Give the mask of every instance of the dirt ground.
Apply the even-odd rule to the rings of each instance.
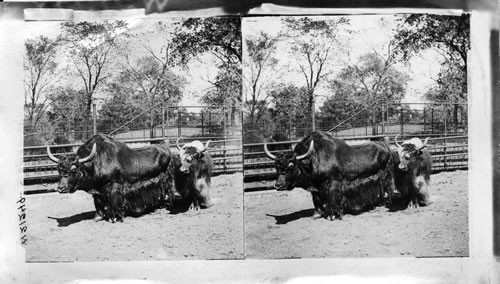
[[[31,262],[44,262],[128,260],[200,259],[238,259],[244,257],[242,174],[238,174],[216,176],[212,180],[211,196],[215,206],[195,212],[171,214],[165,209],[159,209],[154,212],[137,218],[126,217],[123,223],[93,222],[95,209],[91,195],[80,191],[73,194],[62,194],[54,193],[27,195],[28,243],[26,249],[26,261]]]
[[[312,219],[313,207],[310,193],[298,188],[288,192],[245,193],[246,254],[247,258],[303,258],[326,257],[394,257],[409,256],[424,257],[443,256],[447,257],[458,256],[468,256],[468,171],[463,171],[439,173],[431,176],[431,193],[434,203],[426,207],[389,212],[387,208],[379,207],[374,210],[357,215],[344,215],[343,220]]]

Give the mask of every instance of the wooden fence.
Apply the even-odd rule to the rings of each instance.
[[[241,145],[242,139],[222,139],[215,137],[205,137],[201,138],[187,138],[182,141],[199,140],[203,142],[211,140],[209,152],[213,158],[214,166],[214,175],[227,174],[244,171],[244,188],[245,192],[271,189],[276,178],[274,162],[265,155],[263,148],[263,143],[257,143]],[[444,171],[463,169],[468,169],[468,151],[467,136],[451,136],[447,137],[433,137],[429,139],[427,149],[431,153],[433,161],[433,173]],[[46,154],[46,146],[24,147],[24,185],[55,183],[58,179],[56,164],[49,160]],[[163,137],[153,139],[140,139],[123,141],[133,148],[139,147],[163,141]],[[70,153],[82,144],[69,144],[65,145],[52,145],[51,149],[57,155]],[[383,139],[383,136],[365,136],[361,137],[343,137],[349,144],[357,144],[369,141]],[[295,144],[300,141],[293,141],[275,142],[269,143],[270,148],[290,149]],[[172,151],[176,153],[175,139],[169,140]],[[57,149],[63,149],[63,153],[58,153]],[[401,140],[409,137],[401,137]],[[390,137],[391,141],[395,137]]]
[[[265,190],[271,189],[276,179],[276,173],[274,167],[274,162],[267,157],[263,149],[263,143],[257,143],[253,144],[244,144],[244,178],[245,192]],[[433,173],[445,171],[464,169],[468,169],[468,147],[467,140],[468,136],[454,136],[450,137],[429,138],[427,149],[431,154],[433,161]],[[374,140],[383,139],[383,136],[366,136],[362,137],[350,137],[342,138],[350,144],[357,144]],[[269,147],[284,147],[289,149],[299,141],[286,141],[284,142],[278,142],[268,143]],[[394,137],[389,137],[392,142]],[[408,138],[402,137],[401,140]]]
[[[214,165],[213,175],[228,174],[242,171],[243,167],[241,139],[234,139],[214,140],[218,137],[205,137],[201,138],[185,138],[181,142],[188,142],[192,140],[199,140],[203,142],[211,140],[208,152],[209,152],[212,158]],[[48,159],[46,152],[46,146],[33,146],[24,148],[23,168],[24,176],[24,184],[27,185],[53,183],[58,181],[58,174],[55,163]],[[51,149],[55,156],[67,154],[72,152],[82,144],[67,144],[65,145],[50,145]],[[163,138],[157,138],[153,139],[140,139],[123,141],[132,148],[136,148],[146,146],[152,143],[157,143],[164,140]],[[176,153],[175,139],[169,140],[171,151]]]

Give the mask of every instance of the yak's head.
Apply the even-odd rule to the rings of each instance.
[[[180,139],[179,137],[176,142],[176,145],[179,151],[180,158],[182,163],[180,170],[184,173],[190,173],[190,168],[198,163],[204,156],[204,152],[208,150],[209,142],[208,140],[204,146],[200,141],[196,140],[186,144],[180,147],[178,143]]]
[[[267,147],[267,143],[264,143],[264,149],[267,156],[271,159],[275,161],[275,166],[278,176],[274,188],[279,191],[287,190],[291,190],[297,186],[300,186],[299,181],[301,180],[303,173],[303,166],[301,160],[308,158],[311,154],[314,148],[314,142],[315,141],[311,140],[308,151],[302,155],[298,155],[294,150],[283,153],[278,153],[275,155],[270,152]]]
[[[399,156],[400,162],[398,168],[405,171],[408,170],[408,165],[417,161],[421,154],[428,141],[429,137],[427,137],[423,143],[419,138],[414,138],[405,141],[401,144],[397,143],[398,134],[395,138],[395,143],[397,147],[397,151]]]
[[[52,161],[56,162],[60,180],[57,189],[59,193],[72,193],[76,191],[81,185],[81,180],[85,175],[84,163],[92,161],[95,156],[97,151],[95,143],[92,148],[91,153],[87,157],[81,158],[75,153],[69,154],[64,156],[60,158],[57,158],[51,153],[49,145],[47,148],[47,152],[48,156]]]

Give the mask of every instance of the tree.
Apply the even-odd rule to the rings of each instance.
[[[154,123],[155,117],[154,107],[158,105],[168,106],[171,105],[177,105],[181,97],[183,87],[187,81],[182,77],[175,74],[170,70],[171,64],[169,56],[169,46],[164,46],[163,49],[165,53],[163,57],[158,56],[153,53],[142,57],[136,60],[135,64],[131,64],[127,59],[127,67],[122,73],[124,80],[129,82],[130,92],[135,93],[137,101],[141,101],[143,106],[144,105],[151,109],[150,114],[150,136],[154,137]]]
[[[203,103],[209,106],[223,106],[228,109],[233,107],[238,106],[241,99],[238,94],[241,94],[241,77],[236,75],[238,71],[230,70],[238,67],[234,65],[224,66],[224,65],[219,68],[219,72],[216,76],[214,81],[210,82],[213,87],[209,89],[205,95],[202,99]]]
[[[351,98],[362,107],[367,107],[380,101],[398,101],[404,96],[409,79],[408,75],[399,71],[394,66],[394,60],[389,51],[385,58],[376,52],[372,52],[361,56],[358,62],[342,69],[335,79],[331,80],[329,87],[334,95],[329,100],[336,99],[339,95],[343,98]],[[375,120],[375,112],[372,112],[372,125],[374,126]],[[373,127],[373,135],[377,131]],[[339,109],[337,110],[342,112],[345,110]],[[338,115],[333,113],[333,117]],[[336,112],[332,108],[331,111]]]
[[[268,34],[261,32],[259,36],[255,38],[250,37],[246,39],[246,48],[245,61],[248,71],[248,75],[245,79],[246,84],[244,84],[245,100],[245,104],[249,114],[251,127],[254,128],[261,118],[265,111],[268,105],[269,92],[265,92],[265,88],[269,83],[272,77],[273,68],[277,66],[278,61],[274,56],[277,40],[276,38],[271,38]]]
[[[394,38],[395,48],[395,53],[406,61],[413,55],[432,48],[443,56],[444,64],[437,80],[436,79],[441,94],[440,99],[452,99],[458,92],[466,96],[467,84],[466,76],[467,68],[467,53],[470,48],[470,17],[466,14],[458,16],[430,15],[420,14],[407,16],[399,26]],[[447,97],[445,91],[449,91],[449,97]],[[431,99],[435,96],[427,96]],[[455,89],[449,88],[455,86]]]
[[[348,94],[341,92],[336,92],[328,98],[320,108],[320,126],[322,129],[329,130],[333,127],[338,125],[347,119],[358,111],[362,110],[363,106],[361,102],[352,97]],[[366,115],[361,116],[357,115],[347,122],[348,123],[341,126],[345,127],[347,125],[357,125],[361,122],[366,122]]]
[[[190,59],[206,52],[210,53],[219,59],[221,63],[230,64],[241,64],[241,32],[240,34],[241,21],[239,17],[212,17],[208,18],[190,18],[184,21],[181,27],[174,37],[172,42],[175,47],[175,56],[179,58],[180,62],[187,63]]]
[[[298,87],[291,85],[280,84],[274,87],[270,93],[271,102],[273,106],[267,110],[270,112],[271,119],[274,124],[274,131],[282,131],[286,129],[290,138],[293,136],[303,136],[307,133],[306,129],[308,125],[306,118],[308,109],[307,102],[309,98],[308,90],[304,87]],[[294,134],[294,129],[298,131]]]
[[[185,64],[193,58],[207,53],[213,55],[219,62],[218,67],[219,71],[214,80],[209,82],[213,87],[206,92],[202,100],[211,106],[215,103],[224,102],[230,111],[232,117],[232,109],[241,105],[241,63],[242,59],[241,36],[241,21],[239,17],[213,17],[211,18],[192,18],[185,20],[173,38],[171,43],[175,46],[174,55],[180,62]]]
[[[83,90],[78,90],[71,87],[61,87],[56,89],[48,96],[50,100],[50,110],[47,111],[49,122],[54,127],[53,131],[57,137],[57,133],[71,133],[73,130],[74,139],[82,139],[87,137],[88,125],[87,113],[85,108],[86,102],[86,92]]]
[[[459,16],[429,15],[420,14],[417,14],[406,17],[399,27],[394,39],[396,46],[396,53],[400,55],[403,60],[408,60],[412,55],[431,48],[439,53],[443,56],[444,63],[436,80],[437,86],[432,88],[427,92],[426,97],[432,101],[450,101],[456,103],[466,101],[467,97],[467,53],[470,48],[470,16],[466,14]],[[453,114],[456,126],[457,125],[459,106],[455,104]]]
[[[126,93],[116,93],[102,105],[98,115],[99,117],[99,124],[100,128],[98,130],[99,132],[108,133],[120,127],[122,127],[120,131],[123,132],[131,129],[131,125],[122,126],[140,114],[143,110],[137,104],[133,102],[130,95]]]
[[[398,27],[397,31],[394,37],[395,48],[395,52],[403,57],[402,59],[407,60],[413,55],[421,51],[433,48],[442,54],[448,60],[455,60],[459,61],[466,71],[467,63],[467,53],[470,48],[470,42],[469,38],[470,30],[470,16],[466,14],[459,16],[434,15],[428,14],[413,14],[404,18],[402,22]]]
[[[52,40],[44,36],[40,36],[34,39],[28,39],[25,43],[26,53],[24,59],[24,67],[26,74],[24,81],[25,114],[28,132],[33,132],[42,118],[48,106],[47,101],[48,100],[47,93],[51,84],[55,79],[55,71],[57,67],[55,60],[55,56],[57,49],[57,44],[56,40]]]
[[[343,24],[347,24],[348,20],[342,16],[333,20],[314,20],[308,17],[300,18],[290,18],[282,20],[286,29],[285,33],[290,38],[291,44],[291,52],[295,59],[301,73],[304,77],[308,94],[308,111],[311,117],[311,125],[313,132],[315,129],[315,90],[320,82],[330,74],[328,68],[333,66],[331,62],[335,51],[339,52],[338,47],[342,45],[338,37],[338,32]]]
[[[117,21],[92,22],[65,22],[61,24],[63,32],[61,36],[61,40],[68,45],[69,56],[77,72],[77,76],[82,80],[86,104],[85,103],[86,119],[90,118],[92,104],[95,91],[108,79],[110,66],[114,51],[119,48],[117,40],[118,35],[127,28],[127,23],[118,19]]]

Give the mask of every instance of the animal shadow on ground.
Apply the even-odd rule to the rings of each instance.
[[[50,219],[56,220],[58,223],[58,227],[66,227],[68,226],[82,221],[94,219],[96,211],[87,211],[89,212],[80,213],[72,216],[60,218],[54,217],[47,217]]]
[[[280,225],[283,224],[287,224],[288,222],[295,221],[302,218],[312,217],[314,213],[314,209],[312,208],[310,209],[306,209],[295,212],[289,214],[281,215],[276,215],[266,214],[266,216],[272,217],[276,219],[276,224]]]

